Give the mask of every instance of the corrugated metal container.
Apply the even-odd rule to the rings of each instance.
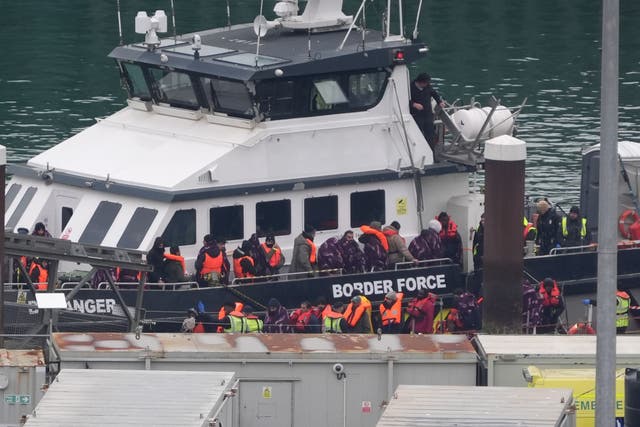
[[[219,426],[216,420],[226,426],[237,426],[233,419],[233,408],[234,394],[231,390],[234,385],[234,372],[184,372],[64,369],[58,375],[34,411],[27,419],[26,426],[68,427],[73,426],[141,426],[198,427]]]
[[[595,368],[596,362],[596,336],[592,335],[478,335],[475,340],[483,369],[482,383],[491,386],[528,386],[523,374],[523,370],[530,365],[534,365],[541,369],[555,368],[562,369],[581,367],[588,368]],[[640,336],[617,336],[617,353],[616,360],[618,368],[631,367],[636,367],[640,365]]]
[[[134,334],[119,334],[93,333],[89,334],[54,334],[53,341],[60,358],[62,368],[191,370],[234,371],[239,379],[240,424],[267,426],[331,426],[342,425],[357,426],[375,426],[389,397],[398,384],[476,385],[477,356],[470,342],[463,336],[374,335],[304,334],[144,334],[137,340]]]
[[[449,386],[418,386],[400,385],[376,427],[397,427],[402,426],[439,427],[443,426],[470,427],[484,426],[499,427],[506,426],[575,427],[575,414],[572,408],[573,402],[572,391],[568,389],[534,389],[510,387],[471,387]]]
[[[0,349],[0,398],[0,426],[4,427],[20,425],[21,419],[33,410],[43,394],[42,388],[46,381],[46,374],[43,350],[14,350]]]

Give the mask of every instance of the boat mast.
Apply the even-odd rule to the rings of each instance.
[[[600,169],[599,173],[600,187],[598,231],[597,322],[596,375],[596,425],[600,426],[611,425],[615,417],[616,320],[616,309],[615,296],[617,288],[617,243],[616,232],[618,197],[617,187],[619,170],[617,161],[618,145],[617,135],[618,131],[618,92],[619,18],[619,0],[603,0],[602,29],[601,93]]]

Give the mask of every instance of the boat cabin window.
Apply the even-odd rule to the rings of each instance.
[[[151,96],[147,82],[144,75],[144,72],[140,65],[128,63],[122,63],[125,80],[127,84],[130,97],[137,97],[144,101],[151,101]]]
[[[310,106],[310,111],[324,111],[342,108],[346,108],[349,101],[337,81],[333,79],[323,80],[314,81],[311,93]]]
[[[304,200],[304,224],[313,226],[317,230],[332,230],[338,228],[338,196],[327,196],[325,197],[319,197],[309,198]]]
[[[362,225],[367,225],[374,221],[380,221],[383,225],[386,221],[385,214],[385,194],[384,190],[373,190],[375,191],[356,192],[351,194],[351,227],[359,227]]]
[[[101,201],[82,234],[79,239],[79,243],[97,245],[101,244],[104,238],[115,219],[122,206],[122,204],[105,201]]]
[[[188,74],[156,68],[149,68],[154,81],[155,95],[159,103],[164,103],[174,107],[196,110],[200,108],[200,105],[190,77]]]
[[[327,74],[286,79],[279,78],[260,81],[256,83],[256,101],[259,107],[260,114],[266,119],[280,119],[359,111],[365,110],[374,106],[382,99],[389,75],[386,70],[359,70],[337,74]]]
[[[73,214],[73,208],[69,207],[62,207],[61,210],[61,228],[59,229],[63,230],[65,229]]]
[[[157,209],[151,209],[138,207],[132,216],[117,244],[118,249],[119,248],[137,249],[142,242],[158,213]]]
[[[250,96],[248,89],[245,83],[240,81],[235,81],[213,78],[202,78],[202,84],[212,111],[224,113],[233,116],[248,118],[254,117],[253,103]]]
[[[387,80],[387,73],[383,71],[356,73],[349,75],[348,87],[349,89],[349,100],[351,108],[366,108],[375,105],[381,97]]]
[[[16,208],[7,222],[6,228],[13,229],[17,224],[19,220],[23,215],[31,202],[37,191],[37,187],[29,187],[25,192],[22,198],[19,202]]]
[[[191,245],[196,243],[196,209],[189,209],[187,210],[180,210],[176,211],[163,233],[162,236],[166,247],[171,246]]]
[[[9,188],[6,193],[5,198],[5,214],[11,205],[15,199],[20,190],[21,190],[22,186],[14,183]]]
[[[258,237],[263,237],[268,234],[272,234],[276,236],[281,235],[287,235],[291,234],[291,201],[287,199],[281,200],[256,203],[256,230]]]
[[[244,236],[244,217],[243,206],[239,205],[235,206],[231,206],[212,208],[211,207],[209,216],[210,228],[210,234],[214,236],[218,241],[223,240],[241,240]]]

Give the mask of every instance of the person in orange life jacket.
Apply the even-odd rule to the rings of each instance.
[[[541,333],[549,333],[554,331],[559,318],[564,310],[564,304],[562,298],[561,293],[556,281],[547,277],[541,282],[540,282],[538,291],[542,298],[542,326],[538,327],[538,331]]]
[[[214,332],[220,333],[224,333],[224,328],[220,325],[220,321],[224,320],[225,317],[232,311],[243,312],[244,306],[243,302],[235,302],[226,300],[220,308],[218,312],[217,319],[219,321],[215,323],[218,325]],[[230,312],[229,307],[233,307]]]
[[[379,309],[381,318],[382,333],[400,333],[402,330],[402,302],[404,294],[391,291],[386,294],[386,295],[382,304],[380,304]]]
[[[316,305],[311,308],[314,314],[320,321],[322,323],[326,314],[331,310],[331,305],[327,304],[326,298],[319,296],[316,301]]]
[[[434,310],[435,308],[436,295],[429,293],[424,289],[420,288],[417,292],[417,296],[409,304],[407,308],[407,313],[410,319],[409,323],[410,327],[409,332],[419,334],[429,334],[433,333]]]
[[[576,206],[571,206],[568,216],[563,217],[558,228],[557,242],[560,246],[564,247],[585,246],[591,244],[591,233],[587,226],[587,219],[580,216],[580,209]]]
[[[389,249],[388,254],[387,264],[390,269],[394,269],[395,264],[406,261],[409,262],[417,263],[417,261],[410,252],[407,247],[405,239],[399,235],[400,225],[398,221],[393,221],[390,225],[383,227],[383,233],[387,240]]]
[[[175,283],[186,282],[186,270],[184,257],[181,254],[178,246],[171,246],[170,249],[169,254],[165,254],[164,266],[163,268],[166,282],[171,283]]]
[[[249,305],[245,305],[242,311],[245,317],[246,333],[263,333],[264,323],[261,318],[254,314],[254,308]]]
[[[356,295],[351,298],[351,302],[347,305],[343,316],[347,323],[347,331],[351,333],[373,333],[373,330],[371,318],[371,303],[364,295]]]
[[[440,232],[440,236],[444,252],[444,257],[451,259],[453,263],[458,264],[462,267],[462,256],[463,246],[461,237],[457,230],[457,225],[446,212],[441,212],[436,219],[441,223],[442,229]]]
[[[281,268],[285,262],[285,258],[280,247],[276,244],[275,237],[273,234],[268,234],[265,239],[265,242],[261,244],[261,250],[264,255],[266,263],[265,269],[266,267],[265,275],[274,275],[279,274]]]
[[[239,247],[235,249],[232,256],[233,258],[233,266],[235,278],[251,278],[256,276],[255,261],[250,255],[251,246],[250,242],[244,240]],[[242,283],[248,283],[246,280]]]
[[[200,249],[195,261],[196,281],[202,286],[219,285],[223,262],[223,257],[217,243],[211,234],[204,235],[203,243],[203,247]]]
[[[221,271],[220,282],[222,284],[228,284],[230,275],[231,267],[227,254],[226,249],[226,239],[216,239],[218,246],[222,256],[223,262]]]
[[[244,317],[244,313],[242,311],[243,306],[238,306],[238,304],[230,301],[223,302],[222,312],[223,309],[225,314],[221,319],[218,320],[218,331],[222,330],[225,333],[242,333],[246,332],[246,321]]]
[[[333,306],[326,314],[323,320],[323,325],[322,329],[323,333],[346,333],[348,330],[348,326],[343,314],[345,307],[343,303],[339,301],[336,301]]]
[[[364,245],[365,271],[381,271],[386,269],[389,249],[387,238],[382,231],[382,224],[378,221],[372,221],[369,226],[363,224],[360,228],[363,234],[357,239]]]
[[[299,333],[319,333],[321,325],[320,320],[312,309],[311,305],[309,301],[303,301],[300,306],[301,307],[290,314],[290,322],[293,327],[293,331]]]
[[[311,225],[307,225],[302,233],[294,239],[294,243],[289,273],[309,272],[312,277],[317,264],[317,250],[314,241],[316,231]],[[298,278],[301,276],[293,276]]]
[[[29,272],[29,276],[31,280],[34,284],[37,290],[46,290],[48,285],[47,286],[48,278],[48,264],[47,260],[37,258],[33,258],[30,267]]]

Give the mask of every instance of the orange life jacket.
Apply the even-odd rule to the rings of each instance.
[[[281,260],[281,250],[275,246],[271,248],[266,245],[267,244],[263,242],[261,246],[265,254],[265,258],[273,249],[273,254],[269,260],[268,259],[268,263],[271,267],[275,267],[274,268],[278,266]]]
[[[313,241],[309,239],[305,239],[310,246],[310,251],[309,260],[312,265],[315,264],[316,264],[316,253],[317,255],[316,247]]]
[[[392,323],[400,324],[402,317],[402,312],[401,307],[404,294],[402,293],[396,293],[397,298],[393,305],[388,309],[383,305],[385,304],[380,304],[379,308],[382,320],[382,325],[386,326]]]
[[[456,236],[457,230],[457,225],[450,217],[446,231],[443,227],[439,234],[441,239],[445,237],[447,237],[452,238]]]
[[[180,255],[168,254],[164,253],[164,258],[174,261],[178,261],[181,265],[185,276],[187,272],[184,257]],[[203,266],[203,270],[202,274],[205,274],[204,270],[207,262],[207,254],[205,254],[205,260]],[[213,258],[213,260],[217,260],[218,258],[222,256],[222,254],[215,258]],[[210,255],[209,258],[211,258]],[[209,272],[208,270],[207,273]]]
[[[255,265],[253,258],[249,256],[245,256],[238,258],[234,258],[234,274],[236,278],[250,278],[255,276],[249,272],[245,272],[241,265],[241,260],[245,259],[249,260],[252,265]]]
[[[122,280],[120,279],[122,270],[120,267],[116,267],[116,280],[120,282],[124,280]],[[139,281],[141,277],[141,272],[137,272],[136,277]]]
[[[243,303],[239,302],[235,302],[235,305],[234,310],[229,314],[238,313],[242,313],[242,311],[244,307]],[[219,310],[218,316],[218,320],[222,320],[228,315],[225,311],[224,306],[222,306]],[[224,332],[224,328],[222,326],[218,326],[216,330],[216,332],[220,333]]]
[[[539,292],[543,299],[542,303],[544,307],[552,306],[556,306],[560,304],[560,291],[555,280],[553,282],[553,287],[549,296],[544,286],[543,282],[540,282],[539,288]]]
[[[386,236],[383,232],[373,228],[367,225],[362,225],[360,228],[363,233],[366,234],[371,234],[377,237],[386,252],[390,251],[389,250],[389,245]]]
[[[32,262],[31,266],[29,270],[29,276],[31,276],[35,268],[38,267],[39,273],[37,283],[34,284],[37,290],[46,290],[48,285],[48,271],[42,265],[35,263],[37,262]]]
[[[354,327],[358,322],[361,318],[364,313],[369,309],[371,309],[371,304],[368,299],[361,297],[361,302],[359,306],[353,311],[353,302],[349,303],[344,313],[344,317],[347,322],[348,326]],[[352,311],[354,312],[352,316]]]
[[[223,261],[222,251],[215,257],[210,256],[209,254],[205,252],[205,257],[202,268],[200,272],[201,275],[205,275],[206,273],[215,272],[221,274],[222,271]]]

